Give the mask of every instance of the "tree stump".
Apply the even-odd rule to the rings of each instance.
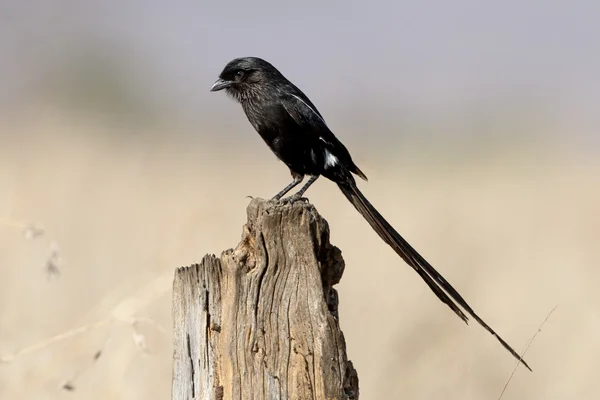
[[[173,400],[194,399],[358,399],[358,376],[346,354],[344,337],[339,326],[337,307],[338,303],[337,292],[332,286],[338,283],[345,268],[340,249],[330,244],[328,224],[311,205],[302,201],[286,203],[253,199],[247,209],[247,222],[243,229],[242,239],[236,248],[227,250],[219,258],[207,254],[200,263],[176,270],[173,289],[174,349],[172,395]]]

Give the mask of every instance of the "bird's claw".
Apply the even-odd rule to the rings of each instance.
[[[298,201],[300,201],[308,203],[309,201],[309,199],[305,197],[301,197],[303,196],[299,194],[295,194],[290,196],[279,200],[280,201],[284,203],[288,203],[292,204]]]

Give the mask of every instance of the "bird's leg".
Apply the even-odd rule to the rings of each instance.
[[[316,176],[311,176],[310,178],[304,186],[297,192],[293,195],[288,198],[293,201],[301,199],[303,195],[306,191],[319,177],[319,175],[314,175]]]
[[[274,196],[272,200],[280,200],[282,196],[289,192],[292,189],[302,182],[303,178],[304,180],[304,175],[295,173],[296,172],[290,172],[292,173],[293,181],[289,184],[287,186]]]

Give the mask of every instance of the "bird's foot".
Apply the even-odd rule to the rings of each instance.
[[[278,200],[284,203],[288,203],[292,204],[298,201],[300,201],[308,203],[309,201],[309,199],[305,197],[301,197],[303,196],[300,194],[295,194],[288,197]]]

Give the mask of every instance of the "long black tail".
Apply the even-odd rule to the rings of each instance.
[[[458,306],[459,305],[489,332],[518,360],[531,371],[531,369],[522,357],[488,325],[480,318],[448,281],[444,278],[391,226],[358,189],[353,179],[349,178],[337,183],[342,192],[352,204],[363,216],[384,241],[409,265],[418,273],[440,300],[453,310],[462,320],[468,323],[468,318]]]

